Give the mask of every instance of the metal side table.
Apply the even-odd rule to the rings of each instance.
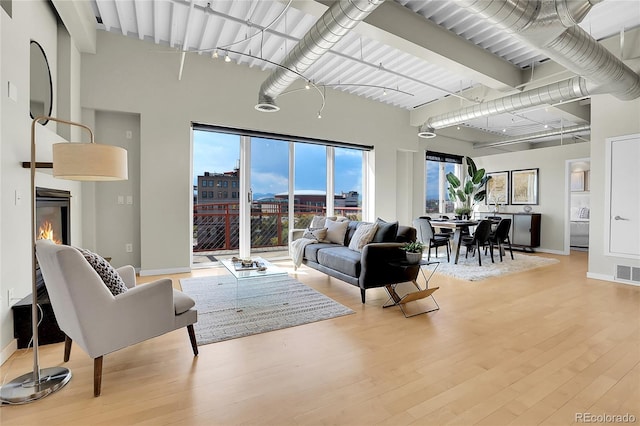
[[[428,261],[423,259],[418,264],[422,275],[425,280],[425,287],[423,290],[418,283],[414,279],[413,283],[417,290],[413,292],[408,293],[401,297],[396,291],[396,286],[402,283],[390,284],[384,287],[389,295],[389,299],[384,303],[383,308],[395,306],[399,306],[405,317],[406,318],[439,310],[439,305],[432,294],[440,287],[429,287],[429,282],[441,262],[435,261]],[[404,304],[422,299],[431,297],[435,304],[435,308],[430,309],[423,311],[407,314]],[[393,261],[389,263],[392,267],[402,268],[415,267],[416,263],[411,263],[404,261]],[[429,266],[433,266],[433,269],[429,269]]]

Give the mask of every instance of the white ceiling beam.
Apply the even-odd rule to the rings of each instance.
[[[158,7],[158,2],[152,2],[153,18],[153,32],[154,42],[157,44],[161,43],[160,42],[160,22]]]
[[[81,53],[96,53],[96,19],[89,2],[74,2],[63,0],[52,0],[53,5],[70,35],[76,46]]]
[[[175,3],[171,2],[169,5],[169,46],[171,47],[175,47],[176,28],[175,17]]]
[[[137,29],[138,37],[141,40],[145,39],[144,38],[143,26],[142,21],[142,13],[141,9],[140,2],[136,1],[133,2],[134,6],[134,11]]]
[[[352,31],[376,40],[412,55],[460,74],[489,87],[502,90],[515,87],[522,83],[521,70],[517,67],[428,20],[407,8],[393,1],[387,1],[381,5]],[[293,1],[292,6],[306,13],[319,17],[327,10],[329,2],[323,1]]]
[[[116,10],[116,15],[118,20],[122,35],[127,37],[127,29],[126,29],[124,24],[125,20],[123,16],[122,6],[120,2],[116,1],[113,2]]]
[[[185,26],[184,30],[182,51],[178,76],[178,80],[180,81],[182,77],[186,55],[188,49],[189,43],[190,26],[193,12],[194,8],[194,4],[193,0],[190,1],[189,9]]]

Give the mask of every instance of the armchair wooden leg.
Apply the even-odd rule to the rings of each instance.
[[[70,358],[70,354],[72,345],[72,339],[68,336],[65,335],[65,339],[64,358],[64,362],[68,362]]]
[[[101,357],[94,358],[94,397],[100,396],[101,392],[102,367],[103,361],[103,356],[99,356]]]
[[[193,324],[191,324],[187,326],[187,328],[194,356],[198,356],[198,351],[196,339]]]
[[[365,302],[365,289],[361,289],[360,292],[361,290],[361,298],[363,305]]]

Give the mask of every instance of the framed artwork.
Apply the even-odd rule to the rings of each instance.
[[[500,172],[490,172],[486,174],[492,178],[487,183],[486,188],[487,194],[485,198],[485,203],[489,205],[502,204],[509,204],[509,171],[502,171]]]
[[[534,169],[516,170],[511,170],[511,204],[516,205],[538,205],[538,174],[539,168]]]

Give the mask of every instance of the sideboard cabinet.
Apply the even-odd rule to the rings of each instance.
[[[509,236],[511,243],[514,248],[519,248],[526,251],[534,251],[533,249],[540,246],[541,213],[501,213],[481,212],[478,217],[482,219],[488,216],[498,216],[502,218],[511,218],[512,222]]]

